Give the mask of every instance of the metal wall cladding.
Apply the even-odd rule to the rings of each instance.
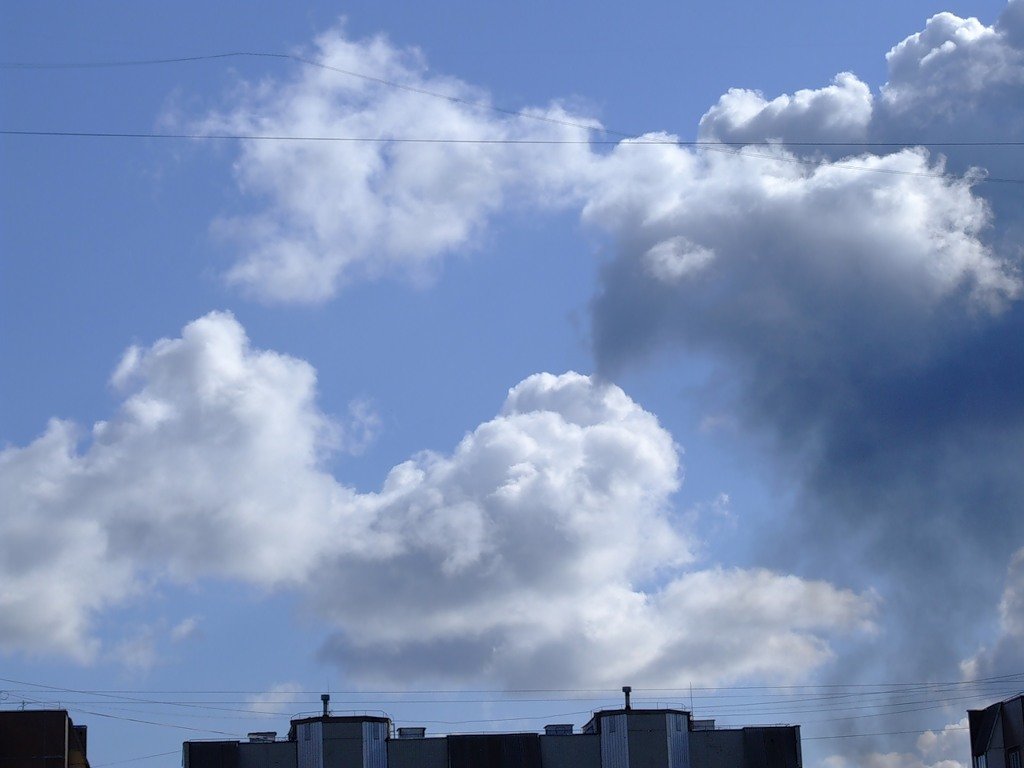
[[[540,734],[532,733],[509,734],[448,736],[449,768],[541,768],[542,764],[540,741]]]
[[[323,734],[321,722],[317,721],[298,723],[296,730],[297,760],[297,768],[323,768]]]
[[[387,723],[379,722],[363,722],[362,727],[362,768],[388,768],[387,740],[389,735]]]
[[[600,727],[601,753],[601,768],[629,768],[628,727],[627,715],[623,714],[602,717]]]
[[[689,719],[686,715],[679,713],[666,713],[668,768],[690,768],[689,729]]]

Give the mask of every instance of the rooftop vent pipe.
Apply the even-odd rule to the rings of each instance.
[[[625,698],[625,710],[631,710],[630,694],[632,689],[631,686],[623,686],[622,688]]]
[[[329,710],[330,694],[321,694],[321,698],[323,705],[323,716],[325,717],[329,716]]]

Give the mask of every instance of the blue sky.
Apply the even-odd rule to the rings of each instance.
[[[808,766],[941,766],[966,762],[962,712],[1012,692],[1024,670],[1024,565],[1019,468],[1024,435],[1020,189],[1024,119],[1024,3],[940,2],[702,6],[652,2],[623,6],[437,3],[91,5],[7,4],[3,10],[0,301],[0,705],[62,702],[90,727],[93,765],[176,751],[185,737],[279,728],[329,686],[340,709],[379,709],[434,732],[534,727],[612,702],[623,683],[648,700],[680,702],[727,723],[802,721]],[[283,141],[16,135],[13,131],[319,137],[373,141]],[[865,685],[849,710],[814,700],[840,686]],[[462,691],[406,699],[356,691]],[[951,683],[903,697],[892,683]],[[175,766],[174,753],[137,763]],[[132,64],[239,52],[260,54]]]

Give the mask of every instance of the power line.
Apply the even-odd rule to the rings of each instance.
[[[391,143],[449,145],[614,145],[619,147],[646,146],[664,146],[691,147],[704,150],[726,152],[734,155],[803,165],[811,167],[821,167],[821,162],[808,158],[790,157],[748,151],[751,145],[735,142],[664,139],[632,139],[625,141],[539,139],[468,139],[464,138],[305,136],[248,134],[198,134],[194,133],[21,130],[2,129],[0,135],[17,136],[124,139],[259,141],[369,143],[384,144]],[[828,167],[844,170],[926,178],[957,179],[961,177],[939,172],[927,172],[875,167],[845,163],[829,163]],[[1006,178],[981,175],[971,180],[978,183],[1024,184],[1024,179]],[[850,145],[804,143],[804,146],[854,146]],[[891,144],[887,146],[911,147],[916,145]]]
[[[937,729],[925,729],[914,731],[895,731],[883,732],[861,733],[813,737],[801,736],[801,741],[824,740],[840,739],[864,737],[898,735],[919,735],[930,731],[934,732]],[[939,732],[968,730],[968,727],[956,726],[947,726],[939,730]]]
[[[902,142],[824,141],[787,141],[776,143],[769,141],[748,141],[660,139],[631,135],[622,140],[574,139],[477,138],[419,137],[291,135],[275,134],[139,132],[111,131],[74,131],[2,129],[0,135],[63,137],[180,139],[201,140],[237,140],[315,142],[456,144],[535,145],[675,146],[705,148],[745,148],[750,146],[829,148],[847,147],[866,148],[963,147],[987,148],[1002,147],[1024,147],[1024,141],[948,141]]]
[[[123,759],[115,761],[97,764],[92,764],[91,768],[106,768],[109,766],[141,761],[153,758],[180,754],[180,750],[171,751]]]
[[[883,681],[860,683],[833,683],[809,684],[692,686],[693,691],[715,692],[758,691],[844,691],[851,689],[850,694],[866,689],[865,694],[876,694],[910,688],[925,690],[934,688],[988,685],[1000,685],[1024,681],[1024,671],[966,680],[940,681]],[[434,695],[495,694],[592,693],[620,696],[620,688],[607,687],[601,688],[480,688],[415,689],[411,688],[391,689],[333,689],[332,695],[348,696],[371,695]],[[75,689],[1,677],[0,682],[65,692],[105,696],[119,694],[202,694],[206,695],[227,694],[257,695],[264,694],[320,696],[321,690],[308,690],[283,692],[271,689],[230,690],[222,689],[187,689],[165,690],[123,689]],[[688,695],[689,687],[634,687],[634,692],[656,692],[681,696]],[[5,689],[9,692],[21,689]]]
[[[516,110],[440,92],[334,66],[293,54],[273,52],[237,51],[232,52],[176,57],[126,60],[63,62],[0,62],[0,69],[17,70],[48,70],[118,68],[186,63],[234,58],[263,58],[287,60],[393,88],[436,98],[470,107],[492,111],[508,115],[627,138],[632,138],[641,134],[606,128],[595,121],[588,123],[564,120],[522,110]],[[922,146],[949,147],[1024,147],[1024,141],[857,141],[788,141],[782,142],[785,146],[808,147],[837,147],[892,148]],[[688,146],[718,145],[723,146],[746,146],[768,142],[762,141],[740,141],[696,140],[694,141],[646,142],[641,143],[671,143]],[[615,142],[568,141],[520,141],[491,143],[615,143]],[[357,141],[373,141],[379,139],[342,139]],[[411,139],[405,141],[439,141]]]
[[[396,89],[440,99],[465,106],[567,127],[598,131],[610,135],[626,137],[630,134],[605,128],[596,123],[583,123],[555,118],[540,114],[506,108],[428,89],[336,67],[297,55],[282,53],[241,51],[214,54],[167,58],[114,61],[49,63],[15,62],[0,63],[0,69],[81,69],[114,68],[184,63],[233,58],[263,58],[288,60]]]

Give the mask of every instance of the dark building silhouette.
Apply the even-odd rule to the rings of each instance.
[[[1024,695],[1019,695],[980,710],[969,710],[968,714],[973,768],[1022,768],[1022,750],[1024,750]]]
[[[19,710],[15,711],[0,711],[0,767],[5,768],[90,768],[86,753],[87,745],[87,726],[75,726],[66,710]]]
[[[579,733],[569,724],[551,724],[542,732],[426,736],[424,728],[399,728],[395,733],[389,717],[328,715],[324,715],[293,720],[286,738],[280,739],[270,732],[250,733],[248,741],[188,741],[183,744],[183,768],[802,768],[799,726],[764,726],[722,729],[709,720],[693,720],[689,712],[679,709],[637,709],[629,707],[597,711]]]

